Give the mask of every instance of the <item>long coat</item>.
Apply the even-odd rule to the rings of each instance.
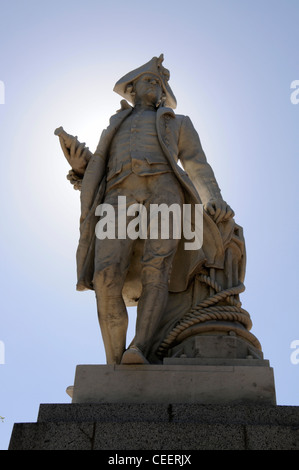
[[[162,108],[157,109],[156,123],[157,135],[163,151],[174,173],[184,190],[185,196],[185,203],[198,204],[204,203],[213,198],[221,198],[221,194],[213,172],[205,157],[198,135],[189,117],[175,114],[171,108]],[[97,149],[90,159],[84,174],[81,191],[81,204],[80,237],[77,253],[77,290],[93,289],[95,233],[95,226],[99,219],[95,215],[95,208],[104,201],[107,159],[111,142],[122,122],[129,116],[133,108],[125,101],[121,101],[122,109],[111,117],[109,126],[102,132]],[[181,240],[173,262],[172,271],[169,286],[170,292],[180,292],[186,289],[192,276],[204,266],[222,269],[224,264],[224,242],[223,235],[208,214],[204,210],[203,221],[203,244],[201,249],[188,251],[184,250],[184,239]],[[128,305],[134,305],[133,298],[138,298],[138,293],[140,289],[138,273],[131,270],[129,275],[131,286],[136,282],[135,295],[130,289],[130,294],[124,298]],[[232,232],[233,223],[226,232]],[[180,160],[184,170],[176,163]],[[132,262],[132,266],[138,266],[138,263]]]

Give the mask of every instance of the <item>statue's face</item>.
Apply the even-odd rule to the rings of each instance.
[[[135,103],[142,101],[143,103],[156,105],[161,99],[163,91],[161,82],[158,77],[152,74],[148,73],[149,74],[143,74],[135,83]]]

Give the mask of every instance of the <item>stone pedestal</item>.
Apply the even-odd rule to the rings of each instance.
[[[276,404],[273,371],[266,360],[241,359],[206,360],[187,358],[170,358],[161,365],[132,365],[128,366],[120,365],[81,365],[77,366],[74,386],[67,389],[73,403],[147,403],[224,404],[243,403]]]
[[[187,454],[197,450],[299,450],[299,407],[264,405],[227,405],[173,404],[134,404],[107,403],[103,404],[41,404],[37,423],[23,423],[14,425],[9,450],[103,450],[102,459],[107,462],[108,457],[115,456],[117,451],[130,451],[122,455],[136,456],[138,451],[151,451],[151,455],[145,458],[150,459],[156,454]],[[197,460],[194,452],[191,463]]]
[[[116,451],[149,450],[153,452],[191,450],[299,449],[299,407],[286,407],[276,406],[273,370],[260,351],[247,342],[234,335],[205,335],[191,338],[174,347],[160,364],[138,365],[79,365],[76,369],[74,385],[68,387],[67,392],[72,398],[72,404],[41,405],[37,422],[14,424],[9,450],[89,450]]]
[[[81,365],[77,366],[74,386],[67,389],[73,403],[141,403],[230,404],[237,403],[276,404],[275,390],[273,370],[270,366],[268,361],[263,359],[263,354],[246,341],[234,335],[204,335],[191,337],[171,349],[161,364],[139,365]]]

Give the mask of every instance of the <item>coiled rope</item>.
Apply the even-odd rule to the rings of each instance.
[[[196,324],[212,320],[233,321],[239,322],[245,326],[250,331],[252,324],[249,313],[245,310],[241,308],[241,304],[234,296],[241,293],[245,290],[245,286],[241,283],[237,286],[223,290],[222,288],[216,281],[205,275],[198,275],[197,279],[211,287],[216,291],[216,293],[198,304],[182,317],[183,318],[179,321],[160,345],[157,353],[159,356],[163,356],[165,352],[177,338],[179,334],[187,328]],[[214,305],[225,300],[232,305]]]

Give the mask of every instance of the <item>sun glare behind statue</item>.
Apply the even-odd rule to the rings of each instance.
[[[14,139],[11,143],[10,151],[13,156],[8,162],[7,176],[10,180],[10,185],[13,190],[13,204],[18,218],[23,229],[22,233],[31,238],[31,242],[45,246],[51,251],[55,251],[63,258],[70,258],[74,256],[72,248],[66,249],[71,243],[76,244],[78,240],[80,211],[80,192],[74,190],[66,177],[70,167],[62,152],[58,137],[54,135],[54,130],[62,125],[67,132],[78,137],[79,142],[85,142],[93,153],[102,131],[108,125],[110,115],[115,112],[114,106],[119,106],[119,100],[113,101],[113,90],[107,98],[100,90],[100,84],[94,79],[91,84],[87,78],[74,81],[68,73],[58,82],[49,80],[44,87],[36,90],[34,98],[19,117],[15,127]]]

